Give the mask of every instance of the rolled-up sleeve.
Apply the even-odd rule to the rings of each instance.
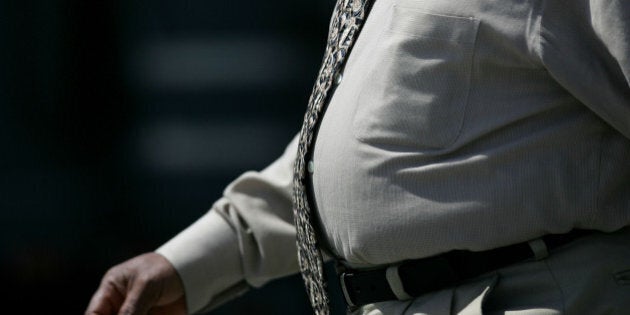
[[[194,313],[211,309],[243,293],[252,286],[258,287],[273,279],[298,272],[295,233],[292,210],[292,178],[293,164],[297,150],[297,137],[295,137],[280,158],[260,172],[246,172],[228,185],[220,199],[212,206],[211,210],[186,229],[162,246],[157,251],[172,263],[182,279],[184,285],[189,313]]]
[[[567,90],[601,118],[627,138],[630,138],[630,1],[617,0],[605,1],[571,0],[559,1],[544,1],[540,30],[540,48],[541,59],[552,76]]]

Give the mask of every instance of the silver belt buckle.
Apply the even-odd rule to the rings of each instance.
[[[344,272],[340,274],[339,279],[341,285],[341,289],[345,300],[347,305],[350,307],[356,307],[356,306],[352,300],[347,288],[346,281],[346,276],[350,276],[353,274],[348,274]]]

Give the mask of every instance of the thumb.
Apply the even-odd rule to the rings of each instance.
[[[184,296],[175,301],[169,304],[152,308],[149,312],[150,315],[187,315],[186,308],[186,302]]]
[[[160,285],[155,285],[154,281],[141,278],[134,279],[131,279],[128,285],[128,291],[124,302],[120,309],[119,315],[144,315],[148,314],[149,309],[157,303],[162,289]]]

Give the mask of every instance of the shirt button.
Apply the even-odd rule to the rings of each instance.
[[[312,174],[314,171],[314,162],[311,160],[310,160],[307,165],[307,168],[308,172]]]
[[[343,76],[341,72],[337,72],[334,76],[334,82],[337,86],[338,85],[342,82]]]

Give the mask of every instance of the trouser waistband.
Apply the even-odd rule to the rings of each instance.
[[[419,296],[423,294],[452,286],[460,282],[512,264],[530,259],[543,259],[554,249],[593,232],[588,230],[574,230],[564,234],[550,234],[531,241],[479,252],[456,250],[435,256],[421,259],[405,261],[401,263],[381,268],[369,270],[354,270],[342,267],[338,270],[340,282],[345,301],[350,308],[372,303],[390,300],[404,300]]]

